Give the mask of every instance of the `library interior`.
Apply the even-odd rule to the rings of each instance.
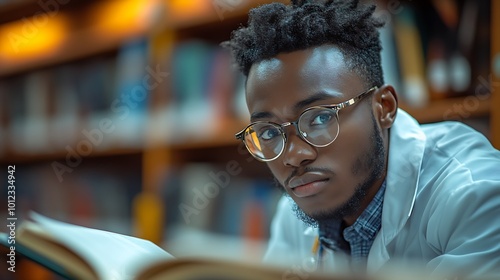
[[[254,159],[234,135],[248,124],[249,116],[245,101],[244,77],[233,68],[230,54],[219,45],[230,38],[231,32],[247,22],[249,9],[273,1],[267,0],[0,0],[0,162],[5,174],[9,166],[15,166],[15,213],[20,220],[32,211],[66,222],[131,235],[150,240],[177,256],[260,257],[264,253],[276,204],[282,194],[265,164]],[[410,1],[378,0],[377,14],[387,22],[381,30],[383,68],[385,81],[394,86],[399,96],[400,107],[422,123],[452,120],[466,123],[485,135],[496,148],[500,147],[500,1],[486,0]],[[55,279],[50,273],[30,262],[20,263],[30,275],[25,279]],[[5,221],[8,217],[8,207],[1,207],[0,215]],[[6,191],[1,191],[2,203],[8,200]]]

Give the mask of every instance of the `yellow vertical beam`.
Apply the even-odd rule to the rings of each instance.
[[[145,145],[143,154],[142,187],[142,192],[135,197],[133,205],[134,225],[134,235],[151,241],[157,244],[161,244],[164,237],[166,209],[162,194],[162,183],[172,163],[171,156],[171,152],[168,147],[168,144],[151,138],[149,132],[148,128],[145,136]],[[155,70],[158,64],[161,69],[166,68],[175,42],[175,34],[160,23],[157,24],[156,29],[152,29],[150,36],[151,47],[150,52],[150,66]],[[163,110],[165,100],[168,100],[168,81],[165,81],[150,92],[151,96],[148,110],[150,116],[154,116],[155,110]],[[154,126],[149,129],[158,129]]]
[[[164,172],[170,164],[170,153],[167,148],[159,147],[153,148],[145,148],[143,155],[143,191],[135,197],[133,204],[134,226],[134,235],[151,241],[157,244],[161,244],[163,240],[165,221],[165,211],[164,202],[161,193],[161,184]]]

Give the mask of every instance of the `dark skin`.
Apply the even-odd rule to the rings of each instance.
[[[387,167],[387,159],[389,140],[389,130],[395,119],[397,108],[397,98],[394,88],[389,85],[384,85],[360,102],[339,111],[340,132],[336,140],[327,147],[320,148],[312,146],[300,138],[293,126],[287,128],[287,143],[284,151],[276,160],[266,163],[276,179],[293,199],[302,211],[312,218],[318,217],[325,213],[334,212],[353,197],[356,189],[364,183],[369,182],[369,187],[357,206],[351,206],[349,213],[342,217],[346,226],[352,225],[373,198],[385,179]],[[369,89],[368,85],[363,78],[348,68],[343,55],[339,49],[333,45],[324,45],[308,49],[280,54],[273,58],[253,64],[248,76],[246,88],[247,105],[254,121],[260,120],[281,123],[297,120],[302,111],[310,106],[335,104],[348,100]],[[320,190],[317,194],[305,197],[295,194],[289,186],[294,178],[308,178],[305,187],[313,187]],[[373,134],[379,135],[385,151],[378,161],[367,162],[367,158],[374,156]],[[367,180],[375,174],[373,164],[381,165],[379,174],[372,180]]]

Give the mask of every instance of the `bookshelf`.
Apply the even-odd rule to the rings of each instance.
[[[415,107],[405,104],[400,104],[401,108],[406,111],[420,122],[423,123],[429,123],[448,119],[451,120],[460,119],[461,116],[459,112],[454,112],[455,105],[469,103],[467,97],[453,97],[434,101],[433,101],[426,105],[425,109],[423,108]],[[463,117],[470,118],[487,117],[490,115],[491,107],[491,103],[490,98],[482,100],[477,100],[477,103],[474,103],[474,110],[463,113],[462,119]]]
[[[266,0],[250,1],[186,1],[182,0],[160,1],[84,1],[72,0],[66,5],[60,4],[55,15],[46,21],[64,28],[53,44],[44,49],[30,46],[13,55],[6,55],[5,46],[0,46],[0,84],[41,71],[67,65],[80,65],[95,58],[107,57],[114,61],[119,57],[124,45],[138,38],[147,40],[142,63],[160,67],[170,74],[175,74],[171,64],[179,44],[188,43],[195,39],[214,45],[229,38],[230,31],[245,23],[247,11],[251,8],[270,1]],[[140,190],[134,189],[130,195],[153,194],[137,204],[130,202],[131,214],[135,219],[137,234],[160,243],[163,233],[158,226],[171,219],[171,213],[177,211],[163,201],[171,179],[165,174],[180,173],[192,164],[211,163],[215,165],[204,169],[206,173],[222,171],[227,163],[233,160],[243,169],[242,174],[248,177],[269,178],[264,166],[251,159],[234,138],[234,133],[246,125],[246,120],[233,112],[219,118],[212,133],[203,135],[189,134],[166,141],[163,134],[152,140],[147,136],[150,128],[154,133],[162,130],[145,126],[139,142],[129,145],[122,145],[112,142],[95,149],[84,157],[85,170],[89,170],[89,164],[103,162],[109,165],[120,165],[126,163],[136,167],[135,171],[129,168],[124,171],[115,170],[113,174],[124,172],[133,173],[135,180],[139,180]],[[487,73],[493,73],[489,98],[471,99],[470,95],[458,96],[434,99],[424,106],[418,107],[402,101],[401,106],[421,122],[426,123],[450,119],[477,118],[488,122],[489,138],[495,146],[500,149],[500,111],[496,109],[500,104],[500,75],[498,70],[500,47],[500,3],[491,0],[491,55],[492,67]],[[22,34],[24,27],[22,18],[29,19],[41,11],[38,1],[13,1],[0,5],[0,39],[8,38],[9,31]],[[48,166],[55,161],[63,163],[68,154],[64,147],[34,151],[6,148],[0,155],[1,165],[16,164],[24,166],[41,165]],[[151,90],[151,97],[142,113],[162,112],[172,99],[171,81],[167,80],[159,86]],[[465,116],[455,109],[457,105],[470,107]],[[64,143],[75,149],[83,138]],[[129,11],[120,19],[109,16],[123,10]],[[88,126],[78,123],[77,133],[84,128],[91,130],[97,126]],[[155,213],[154,218],[144,218],[144,213]],[[116,100],[120,96],[114,95],[108,98],[108,102]],[[167,219],[159,212],[167,208]],[[5,125],[7,119],[0,114],[0,120]],[[122,134],[116,138],[126,138],[128,134]],[[158,124],[162,125],[162,118],[158,116]],[[252,185],[247,180],[241,185]],[[42,31],[46,25],[37,27]],[[97,118],[105,119],[106,115]],[[210,119],[202,119],[208,123]],[[14,98],[9,92],[9,98]],[[140,123],[135,126],[141,128]]]
[[[252,170],[247,163],[247,158],[239,154],[233,133],[245,124],[241,120],[228,118],[221,121],[216,130],[202,138],[186,136],[167,143],[149,143],[145,135],[140,141],[127,146],[114,143],[91,145],[92,152],[87,153],[83,144],[92,142],[88,136],[82,137],[81,130],[93,131],[100,126],[99,122],[91,123],[88,111],[83,121],[80,117],[65,134],[80,134],[78,138],[63,141],[63,146],[35,149],[23,149],[22,141],[16,141],[10,130],[14,124],[11,113],[16,118],[20,114],[6,106],[11,100],[22,103],[27,99],[16,96],[24,95],[29,79],[62,72],[80,73],[72,68],[93,67],[86,65],[103,60],[116,64],[120,57],[126,50],[126,45],[139,39],[148,41],[141,63],[162,64],[154,62],[155,40],[158,31],[163,37],[173,35],[176,40],[190,37],[201,32],[199,27],[204,26],[211,32],[220,27],[220,18],[216,13],[206,17],[195,25],[187,24],[192,18],[177,18],[173,21],[163,22],[154,18],[167,12],[166,1],[74,1],[55,7],[54,15],[46,15],[48,22],[36,26],[38,31],[31,35],[23,34],[25,27],[36,23],[34,17],[42,11],[38,1],[10,2],[0,7],[0,38],[9,38],[9,34],[18,34],[24,43],[45,34],[47,28],[60,31],[49,45],[19,45],[17,51],[11,43],[0,47],[0,97],[4,102],[0,109],[2,132],[11,139],[1,148],[0,162],[3,166],[14,164],[24,172],[19,172],[20,179],[20,211],[31,208],[63,220],[125,233],[132,233],[159,243],[163,240],[163,219],[174,220],[175,216],[163,214],[166,207],[169,214],[177,209],[169,209],[163,198],[167,196],[170,202],[178,200],[165,193],[165,173],[169,172],[174,162],[186,169],[192,165],[205,164],[205,171],[221,172],[228,161],[239,160],[247,177],[256,174],[261,177],[266,176],[265,172]],[[224,11],[224,21],[228,32],[239,24],[248,6]],[[137,11],[127,18],[104,21],[97,20],[100,15],[123,9]],[[117,219],[123,223],[109,221],[109,214],[118,208],[116,200],[128,208],[119,212],[128,214],[128,225],[122,214]],[[54,97],[54,93],[44,85],[32,95],[42,99]],[[97,121],[111,118],[100,110],[97,114]],[[54,176],[55,171],[52,167],[55,162],[59,163],[60,177]],[[110,94],[107,101],[121,100],[119,95]],[[51,77],[48,84],[61,82],[61,77]],[[165,48],[157,51],[164,54],[172,42],[167,39]],[[237,180],[240,185],[252,185],[250,180]],[[31,140],[42,139],[47,135],[31,135]],[[123,185],[123,191],[117,196],[117,185]],[[94,220],[96,215],[108,217],[104,220]],[[148,20],[152,8],[157,15]],[[114,135],[101,131],[105,139]],[[116,202],[108,203],[103,201],[106,197]],[[80,111],[81,104],[70,110]],[[72,96],[72,91],[66,90],[66,96]],[[21,83],[22,87],[16,89],[15,83]],[[173,186],[174,192],[179,192],[178,186]],[[238,232],[237,227],[226,231]],[[214,165],[206,165],[215,158]],[[68,155],[73,162],[74,166],[68,162]],[[229,149],[222,157],[217,155]],[[77,157],[81,157],[81,162],[75,163]],[[164,38],[159,38],[160,43],[165,43]],[[43,188],[46,195],[39,195]],[[253,232],[253,236],[265,233]],[[124,24],[134,26],[126,29]],[[58,189],[65,190],[56,195]],[[130,224],[130,217],[136,221]],[[240,188],[240,192],[244,193],[245,188]],[[97,194],[99,202],[94,201]],[[241,207],[246,203],[240,201]],[[99,91],[107,95],[107,91]],[[20,95],[12,94],[19,91]]]

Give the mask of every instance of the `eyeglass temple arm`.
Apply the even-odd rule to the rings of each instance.
[[[338,105],[339,109],[341,109],[350,106],[354,104],[365,97],[370,93],[378,89],[378,86],[375,86],[371,88],[358,96],[355,97],[342,103]]]

